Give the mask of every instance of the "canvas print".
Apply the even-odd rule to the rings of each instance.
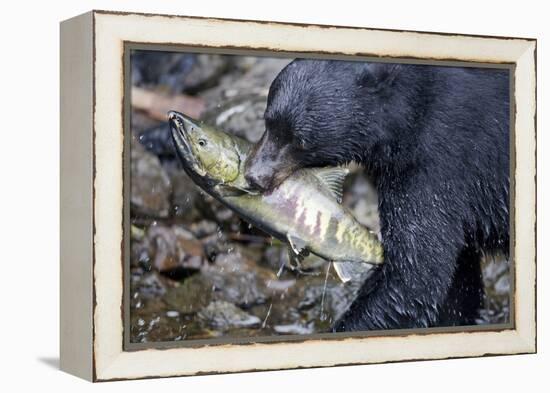
[[[289,339],[328,333],[372,332],[453,327],[496,327],[510,324],[513,263],[510,259],[510,68],[463,64],[414,64],[373,61],[231,55],[147,48],[131,50],[125,82],[129,96],[127,137],[129,160],[129,221],[125,227],[129,241],[127,268],[128,336],[130,343],[191,342],[224,338],[254,341],[266,337]]]

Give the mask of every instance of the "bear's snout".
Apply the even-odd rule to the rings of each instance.
[[[286,153],[287,147],[280,147],[273,142],[266,131],[259,142],[254,146],[245,162],[245,167],[244,176],[250,187],[260,191],[265,191],[270,189],[279,184],[282,180],[288,176],[286,169],[290,160]]]
[[[247,158],[245,164],[245,169],[244,176],[250,189],[262,192],[270,189],[276,185],[276,177],[278,169],[276,163],[277,162],[266,160],[261,152],[255,154]]]
[[[250,188],[260,191],[263,191],[269,188],[269,178],[266,176],[262,176],[256,173],[252,173],[249,172],[245,173],[245,178]]]

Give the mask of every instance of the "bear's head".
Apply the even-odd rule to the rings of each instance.
[[[264,115],[266,128],[261,140],[253,147],[245,166],[245,175],[251,186],[261,190],[269,189],[279,184],[298,168],[304,167],[338,165],[362,160],[369,150],[384,138],[384,128],[380,121],[386,106],[388,90],[384,88],[391,84],[398,72],[400,66],[393,64],[359,62],[355,61],[319,60],[295,60],[282,70],[270,87],[266,111]]]

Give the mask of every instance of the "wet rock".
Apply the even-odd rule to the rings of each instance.
[[[198,187],[189,177],[184,171],[175,165],[166,164],[164,167],[172,185],[172,216],[177,219],[181,219],[186,222],[191,222],[200,217],[201,213],[197,210],[196,205],[201,193]]]
[[[216,296],[217,297],[238,305],[243,308],[247,308],[257,304],[261,304],[265,303],[268,297],[258,280],[252,272],[231,272],[227,274],[217,273],[211,273],[210,280],[212,280],[214,290],[217,291]]]
[[[356,297],[358,292],[362,285],[362,281],[352,281],[345,284],[337,283],[332,289],[330,295],[330,310],[329,327],[333,321],[338,320],[349,307]]]
[[[487,285],[491,285],[503,275],[508,274],[509,269],[508,262],[504,256],[500,255],[486,255],[482,260],[482,266],[484,279],[487,281]]]
[[[132,292],[134,298],[145,299],[150,299],[157,298],[163,296],[166,292],[166,286],[156,272],[152,272],[139,276],[132,276]]]
[[[509,295],[510,293],[510,288],[509,275],[502,275],[494,285],[494,289],[497,295]]]
[[[203,246],[201,242],[195,239],[192,233],[179,226],[167,227],[166,226],[150,226],[147,236],[151,247],[153,257],[152,262],[153,267],[158,271],[164,273],[179,270],[191,270],[198,271],[201,267],[205,256]]]
[[[279,73],[292,59],[256,58],[258,59],[243,60],[244,64],[249,60],[253,66],[246,66],[237,67],[237,72],[232,72],[225,75],[221,78],[217,86],[202,93],[203,96],[209,104],[209,108],[215,108],[219,103],[243,94],[247,94],[267,97],[270,85],[275,78]]]
[[[183,314],[194,314],[196,313],[209,304],[212,298],[212,290],[211,283],[201,275],[196,275],[186,278],[181,285],[169,289],[164,297],[164,301],[171,309]]]
[[[234,328],[246,328],[257,327],[261,324],[261,320],[256,316],[249,314],[235,306],[236,305],[223,301],[213,301],[204,309],[199,312],[198,315],[206,324],[221,330],[228,330]]]
[[[215,234],[218,230],[219,226],[216,222],[204,219],[193,223],[190,227],[190,229],[196,237],[201,238],[211,235]]]
[[[147,151],[157,156],[163,163],[167,161],[176,161],[176,153],[172,139],[170,128],[167,122],[164,122],[160,124],[150,128],[145,129],[138,133],[138,140]]]
[[[478,323],[482,324],[495,323],[507,323],[510,319],[510,270],[509,262],[504,255],[496,254],[497,255],[487,254],[482,259],[482,269],[485,288],[484,307],[480,312],[480,318]]]
[[[137,86],[153,86],[173,93],[186,92],[194,92],[214,85],[219,77],[230,64],[230,57],[221,55],[200,54],[148,51],[134,51],[131,56],[132,68],[132,85]]]
[[[226,131],[242,137],[252,142],[259,140],[265,128],[263,117],[267,101],[267,96],[271,83],[289,61],[285,59],[261,59],[256,62],[253,67],[243,74],[229,75],[221,80],[219,86],[204,93],[204,97],[207,103],[207,108],[202,117],[207,123],[220,127]]]
[[[323,293],[323,288],[319,286],[309,286],[305,288],[300,301],[298,304],[298,308],[301,310],[307,310],[313,307],[317,304],[318,300],[321,300]],[[332,288],[328,288],[329,291]]]
[[[266,283],[266,287],[273,293],[284,293],[286,292],[296,284],[297,280],[295,279],[282,280],[276,279],[278,280],[267,280]]]
[[[215,210],[215,216],[217,221],[221,223],[227,223],[231,221],[234,217],[234,214],[232,210],[226,207],[222,206],[219,207],[219,208]]]
[[[183,74],[182,72],[182,81],[183,89],[180,91],[192,92],[196,92],[214,85],[218,82],[218,79],[222,74],[230,66],[231,60],[231,56],[205,54],[196,55],[196,61],[190,72]]]
[[[204,328],[198,321],[195,321],[196,317],[178,313],[171,310],[165,311],[160,309],[155,311],[145,309],[133,314],[131,318],[131,328],[130,330],[132,342],[148,342],[171,341],[180,341],[192,337],[195,339],[204,339],[214,337],[217,333]]]
[[[231,60],[217,56],[219,63],[213,65],[206,55],[198,55],[196,64],[210,64],[205,67],[195,66],[192,71],[185,76],[185,80],[202,80],[194,74],[200,72],[208,75],[213,72],[207,68],[218,69],[223,69],[222,64],[228,61],[232,64],[232,72],[225,75],[218,81],[218,85],[200,94],[207,104],[206,112],[200,118],[207,123],[221,128],[226,131],[242,137],[252,142],[259,140],[265,128],[263,117],[267,101],[267,95],[272,81],[290,60],[286,59],[243,59],[237,57]],[[175,152],[172,143],[168,124],[164,123],[139,133],[140,142],[150,151],[159,156],[163,160],[175,160]]]
[[[157,157],[145,151],[141,145],[132,137],[131,148],[131,177],[134,181],[131,182],[130,201],[133,216],[160,217],[168,217],[170,210],[170,205],[171,185],[170,180],[160,163]],[[139,179],[139,181],[134,180]]]
[[[227,253],[231,252],[235,249],[235,245],[230,241],[228,239],[228,234],[221,225],[216,224],[216,230],[212,233],[201,238],[202,243],[203,242],[205,250],[209,260],[214,261],[218,255]]]
[[[201,239],[204,245],[206,254],[210,261],[214,261],[218,255],[226,253],[231,251],[234,247],[231,243],[227,242],[226,235],[220,231],[205,237]]]
[[[241,75],[249,71],[255,67],[261,62],[262,62],[262,58],[254,56],[233,56],[231,60],[232,67],[231,70],[231,74],[240,73]]]
[[[274,331],[279,334],[289,334],[300,335],[311,334],[315,332],[315,327],[313,323],[310,323],[306,325],[303,325],[296,323],[295,324],[279,325],[274,326]]]
[[[241,137],[251,142],[255,142],[259,140],[265,128],[263,116],[266,107],[267,97],[247,94],[243,94],[231,98],[215,109],[205,113],[203,116],[206,122],[222,129],[225,131]]]
[[[280,267],[288,264],[288,252],[285,248],[278,245],[273,245],[266,247],[262,258],[262,262],[271,268],[272,270],[279,271]]]
[[[188,94],[167,94],[164,92],[153,89],[143,88],[134,86],[131,90],[131,104],[133,109],[141,111],[149,117],[163,123],[167,122],[167,112],[174,109],[178,110],[193,118],[200,118],[205,108],[205,103],[203,99],[199,97],[192,96]]]
[[[147,271],[151,270],[150,259],[151,261],[151,251],[149,242],[146,236],[145,230],[134,225],[131,225],[130,234],[131,232],[130,253],[130,266],[134,268],[140,267]]]
[[[131,70],[132,84],[135,86],[144,86],[154,85],[172,89],[175,91],[181,91],[182,87],[180,79],[186,74],[190,72],[196,61],[196,54],[190,54],[140,50],[131,52]]]
[[[378,213],[378,199],[376,190],[370,181],[366,176],[362,168],[356,167],[348,177],[347,182],[347,190],[343,202],[344,205],[349,208],[357,220],[362,224],[374,232],[379,233],[380,229],[380,225]]]
[[[144,240],[146,236],[146,232],[141,228],[137,226],[133,225],[131,225],[130,232],[132,241],[140,241]]]
[[[160,122],[157,120],[151,118],[144,113],[138,110],[133,109],[131,113],[131,118],[130,116],[132,135],[138,137],[144,132],[158,127],[162,125],[168,126],[166,122]]]
[[[340,283],[338,279],[331,273],[325,285],[324,276],[308,276],[300,281],[299,285],[295,286],[289,296],[298,299],[297,307],[305,321],[314,323],[317,331],[325,331],[330,328],[331,324],[340,317],[354,300],[358,290],[362,286],[362,281],[354,281],[344,284]]]
[[[169,290],[165,297],[167,303],[175,310],[186,313],[192,313],[196,312],[212,300],[216,300],[228,302],[244,308],[249,308],[259,304],[264,304],[270,296],[266,288],[265,279],[273,279],[271,272],[256,270],[243,261],[241,256],[230,254],[219,255],[214,265],[204,265],[199,273],[185,279],[181,285]]]
[[[202,272],[212,284],[212,288],[216,299],[224,300],[244,308],[249,308],[256,305],[265,303],[269,297],[265,287],[265,279],[272,278],[272,273],[258,268],[251,267],[250,262],[246,262],[242,255],[235,253],[217,255],[214,265],[205,267]]]
[[[147,271],[151,270],[151,260],[150,247],[148,242],[144,242],[132,241],[130,249],[130,267],[139,267]]]
[[[380,233],[380,227],[379,223],[378,212],[376,204],[371,204],[365,200],[358,200],[354,206],[352,210],[353,215],[355,216],[360,223],[376,233]]]

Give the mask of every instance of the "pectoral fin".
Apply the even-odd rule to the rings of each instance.
[[[295,254],[291,247],[290,248],[289,246],[288,251],[289,264],[292,269],[295,269],[300,268],[301,263],[305,257],[298,255]]]
[[[294,258],[298,258],[299,261],[303,260],[303,258],[309,255],[309,251],[307,248],[307,243],[302,239],[296,236],[291,234],[287,234],[287,239],[290,246],[291,254],[293,254]]]
[[[289,262],[289,266],[292,270],[297,272],[303,275],[308,275],[315,276],[320,273],[314,271],[312,272],[303,270],[302,265],[303,260],[310,254],[308,250],[297,255],[290,246],[288,249]],[[276,273],[279,278],[285,265],[282,265],[280,269],[280,273]]]
[[[346,283],[352,280],[357,280],[361,278],[374,267],[371,264],[363,262],[341,261],[333,261],[333,265],[336,272],[338,276],[343,283]]]

